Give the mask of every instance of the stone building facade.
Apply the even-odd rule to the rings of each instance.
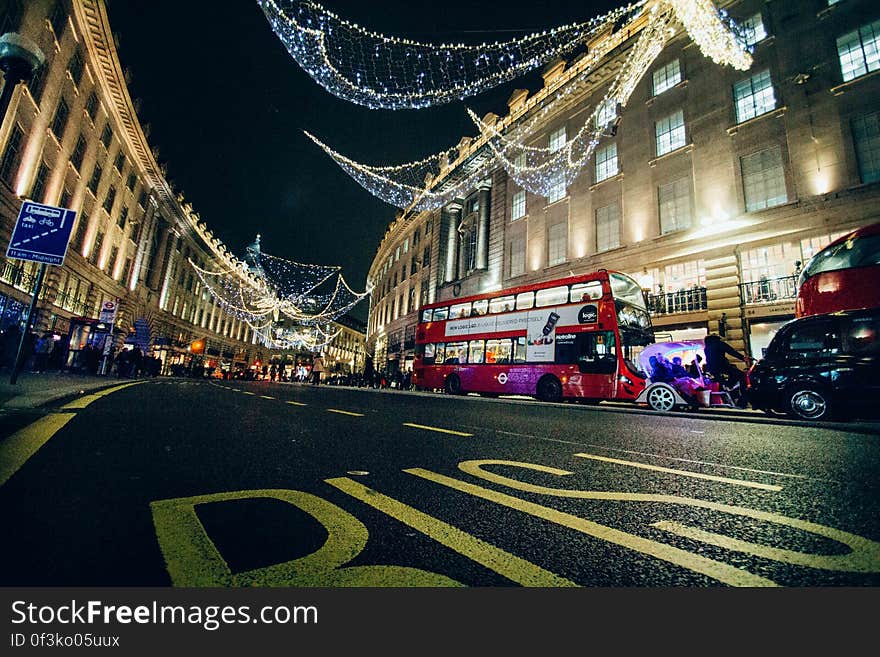
[[[688,339],[719,331],[736,347],[759,357],[777,328],[793,316],[798,268],[834,237],[880,219],[880,6],[865,0],[802,0],[798,2],[738,0],[718,3],[741,25],[753,49],[754,64],[745,72],[716,65],[680,30],[646,72],[621,114],[619,125],[601,140],[589,164],[571,186],[551,190],[548,198],[524,191],[501,169],[494,171],[465,197],[437,211],[399,213],[381,241],[369,274],[372,293],[366,348],[391,369],[411,367],[418,307],[426,303],[604,269],[628,272],[645,289],[658,339]],[[505,116],[488,115],[484,120],[506,130],[535,115],[552,98],[564,97],[546,113],[531,145],[545,147],[572,137],[602,98],[639,33],[638,20],[623,40],[583,81],[583,57],[547,65],[542,90],[513,92]],[[435,185],[450,180],[487,153],[486,134],[461,140],[458,159],[435,176]]]

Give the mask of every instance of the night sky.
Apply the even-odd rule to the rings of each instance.
[[[371,110],[336,98],[314,82],[289,55],[254,0],[106,0],[111,26],[118,37],[121,63],[133,73],[129,93],[142,101],[140,122],[151,126],[148,142],[159,149],[159,160],[168,165],[168,176],[212,230],[238,257],[259,232],[264,252],[301,262],[342,265],[344,277],[355,290],[363,290],[369,267],[381,239],[397,209],[368,194],[302,134],[305,128],[341,153],[366,164],[388,165],[420,159],[457,143],[462,136],[476,134],[462,102],[421,110]],[[571,22],[584,21],[624,2],[564,0],[490,2],[395,0],[326,0],[323,5],[340,16],[374,31],[430,42],[483,42],[502,41]],[[510,91],[520,86],[534,91],[542,86],[539,72],[466,101],[479,115],[492,111],[504,116]],[[365,321],[368,308],[364,301],[351,313]]]

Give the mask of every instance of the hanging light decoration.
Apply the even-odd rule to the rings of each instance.
[[[212,271],[202,268],[191,260],[189,262],[207,291],[226,312],[246,322],[265,345],[278,340],[275,331],[285,323],[294,326],[301,336],[312,335],[311,343],[318,344],[329,335],[321,326],[333,321],[350,310],[369,295],[369,290],[359,294],[346,283],[338,266],[312,265],[287,260],[261,252],[259,236],[247,249],[245,259],[226,268]],[[330,288],[330,280],[335,273],[336,279]],[[305,345],[305,338],[299,342]]]
[[[717,63],[743,70],[750,68],[752,59],[737,26],[709,0],[658,0],[633,4],[606,15],[599,21],[626,19],[627,23],[595,43],[578,64],[576,71],[545,103],[512,126],[509,121],[497,125],[485,122],[469,109],[469,115],[482,133],[476,146],[484,146],[492,153],[464,172],[457,169],[455,179],[444,175],[469,155],[454,147],[415,162],[389,166],[374,166],[358,163],[337,152],[310,134],[305,133],[357,182],[372,194],[394,206],[416,212],[438,208],[464,195],[500,165],[522,188],[545,197],[561,186],[569,187],[586,166],[602,138],[615,135],[622,111],[636,87],[675,33],[678,23],[684,28],[705,55]],[[610,53],[632,37],[627,25],[637,20],[644,23],[622,66],[612,80],[607,92],[571,138],[563,146],[554,148],[533,146],[545,124],[544,120],[575,93]]]
[[[470,97],[514,79],[574,49],[609,27],[632,9],[633,5],[613,11],[587,22],[565,25],[508,41],[475,45],[457,44],[427,44],[372,32],[339,17],[312,1],[257,0],[272,28],[291,55],[310,76],[331,93],[345,100],[375,109],[424,108]]]

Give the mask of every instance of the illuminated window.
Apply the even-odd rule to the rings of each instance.
[[[737,123],[743,122],[771,111],[776,108],[776,100],[774,90],[768,69],[764,70],[734,85],[734,95]]]
[[[658,157],[682,147],[685,145],[685,128],[682,109],[656,122],[655,126],[656,144],[656,151]]]
[[[618,174],[618,163],[616,143],[611,143],[597,151],[596,156],[596,183],[600,182]]]
[[[880,68],[880,21],[876,21],[852,32],[848,33],[837,39],[837,45],[843,80],[849,81]]]
[[[653,73],[653,95],[657,96],[681,82],[682,78],[679,59],[675,59]]]
[[[604,100],[598,108],[596,116],[596,128],[603,128],[616,119],[617,115],[616,110],[616,104],[613,99],[608,99]]]
[[[550,134],[549,141],[549,148],[552,153],[563,148],[566,143],[566,129],[564,125]]]
[[[788,202],[783,166],[780,147],[776,146],[741,158],[741,162],[746,210],[752,212],[782,204]]]
[[[767,37],[767,33],[764,26],[761,14],[759,13],[741,22],[742,29],[747,45],[751,46],[761,41]]]
[[[513,194],[511,219],[514,221],[520,219],[526,215],[526,193],[524,190],[520,190]]]
[[[690,181],[687,177],[658,187],[658,193],[661,234],[665,234],[689,228],[692,222],[691,197]]]
[[[601,252],[616,248],[620,246],[620,210],[618,202],[613,204],[603,207],[597,209],[595,213],[596,219],[596,248],[597,252]]]
[[[553,203],[566,197],[566,190],[565,179],[562,174],[558,174],[550,180],[547,196],[548,203]]]
[[[861,182],[870,183],[880,180],[880,114],[874,113],[858,117],[853,120],[852,127],[855,149],[857,157]]]

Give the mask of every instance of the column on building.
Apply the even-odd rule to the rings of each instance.
[[[709,319],[709,332],[721,335],[735,349],[745,353],[745,344],[741,303],[739,289],[739,271],[736,253],[731,253],[705,259],[706,274],[707,304]]]
[[[477,249],[476,262],[476,268],[485,271],[488,267],[489,236],[490,214],[491,188],[491,183],[487,181],[478,186],[479,196],[479,214],[477,228],[477,238],[476,245]]]
[[[458,257],[459,251],[460,236],[458,230],[461,219],[462,203],[454,202],[446,206],[445,213],[445,221],[447,234],[446,257],[444,282],[452,282],[458,279],[460,270]]]

